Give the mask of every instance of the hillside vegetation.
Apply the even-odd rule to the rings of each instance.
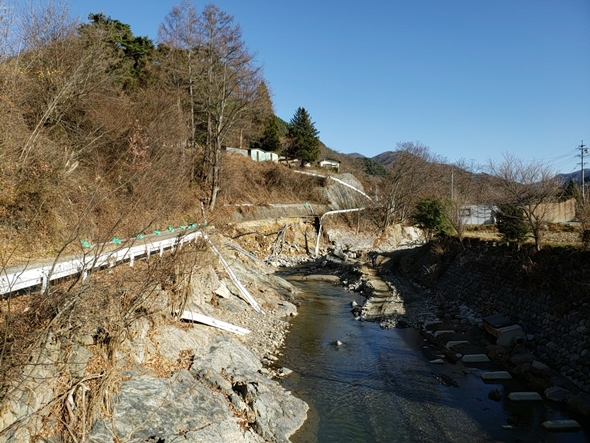
[[[181,2],[163,19],[157,42],[134,34],[129,25],[102,14],[90,14],[87,22],[74,21],[63,3],[49,2],[19,13],[17,26],[11,26],[7,16],[0,18],[0,244],[0,263],[5,265],[43,254],[55,255],[66,244],[66,251],[78,248],[81,240],[96,242],[203,220],[200,201],[205,201],[209,222],[227,219],[227,206],[236,203],[285,203],[318,200],[313,191],[318,184],[314,178],[290,174],[283,165],[257,164],[242,157],[225,156],[223,146],[248,147],[261,138],[274,116],[271,97],[261,70],[242,39],[240,27],[229,14],[210,4],[199,12],[191,2]],[[288,124],[276,118],[281,135],[286,135]]]

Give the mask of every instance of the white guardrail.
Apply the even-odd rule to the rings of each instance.
[[[333,177],[329,175],[322,175],[309,172],[305,171],[302,171],[292,170],[292,172],[306,175],[313,176],[330,180],[332,180],[353,190],[358,193],[359,193],[371,201],[373,201],[370,196],[367,195],[367,194],[353,186],[337,178]]]
[[[173,249],[177,246],[181,248],[184,243],[192,242],[203,235],[201,231],[195,231],[155,241],[145,240],[136,240],[135,242],[141,241],[141,243],[111,251],[104,251],[100,253],[90,253],[42,265],[34,264],[17,266],[0,270],[0,295],[40,285],[42,292],[46,290],[50,281],[78,274],[82,274],[82,279],[85,280],[89,271],[107,266],[112,267],[121,262],[126,261],[132,266],[136,258],[144,256],[148,259],[152,253],[157,253],[161,256],[164,250]]]

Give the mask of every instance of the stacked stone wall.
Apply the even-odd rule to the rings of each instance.
[[[459,300],[482,316],[500,313],[509,317],[529,335],[528,345],[536,357],[572,381],[581,389],[590,392],[590,303],[572,300],[565,292],[561,298],[538,286],[530,276],[522,277],[522,273],[526,274],[526,264],[497,252],[486,251],[478,248],[459,253],[450,263],[444,273],[435,284],[434,289],[448,300]]]

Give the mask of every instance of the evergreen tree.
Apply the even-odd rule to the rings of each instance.
[[[319,132],[315,127],[315,123],[311,121],[309,113],[303,108],[299,107],[290,122],[287,136],[289,140],[288,155],[293,158],[300,158],[302,166],[306,163],[314,162],[319,157],[320,143],[318,136]]]
[[[518,207],[510,205],[505,205],[500,207],[496,215],[497,221],[497,227],[500,234],[505,241],[519,243],[525,240],[529,231],[529,229],[522,209]]]
[[[581,193],[579,188],[574,181],[575,180],[570,180],[568,183],[563,186],[562,197],[563,201],[571,198],[575,198],[577,202],[581,202],[582,198]]]
[[[142,37],[134,36],[129,25],[106,16],[102,13],[90,13],[88,17],[91,23],[81,25],[80,30],[82,35],[92,36],[90,30],[93,28],[102,30],[104,41],[110,44],[113,56],[117,58],[117,62],[110,67],[111,71],[120,73],[120,80],[124,86],[130,86],[135,84],[139,80],[145,82],[148,76],[146,67],[150,61],[155,49],[153,42],[147,37]]]
[[[264,129],[263,135],[256,141],[250,144],[250,148],[256,148],[261,149],[265,151],[279,153],[282,147],[280,137],[280,131],[277,119],[274,115],[267,119],[266,125]]]
[[[415,211],[412,218],[416,223],[418,227],[425,231],[426,236],[429,241],[436,235],[447,234],[451,233],[451,226],[445,214],[445,203],[439,199],[429,198],[423,198],[416,203]]]

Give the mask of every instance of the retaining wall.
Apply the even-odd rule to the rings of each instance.
[[[435,284],[434,289],[448,300],[460,300],[483,316],[499,313],[506,315],[522,327],[525,332],[532,335],[529,345],[537,358],[557,370],[564,376],[571,380],[581,389],[590,392],[590,311],[589,302],[582,300],[575,300],[571,294],[564,293],[560,296],[555,296],[555,287],[552,291],[541,286],[547,286],[547,282],[535,280],[534,276],[528,275],[522,279],[522,274],[527,272],[525,263],[497,252],[488,254],[484,249],[478,248],[459,253],[451,262],[444,273]]]

